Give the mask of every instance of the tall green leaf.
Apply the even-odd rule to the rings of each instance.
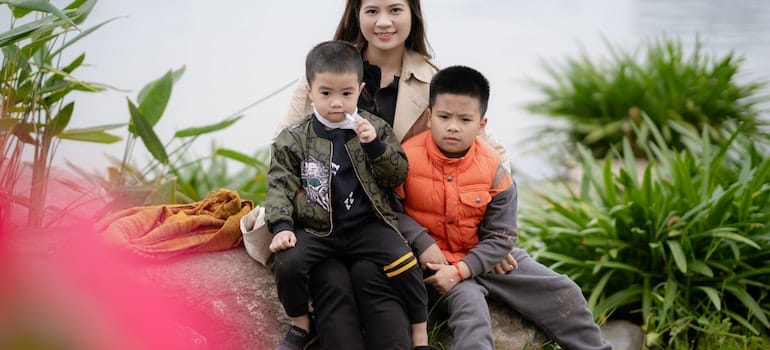
[[[58,135],[59,138],[68,140],[86,142],[108,144],[114,143],[123,139],[118,136],[102,131],[82,131],[66,130]]]
[[[762,308],[752,296],[746,292],[747,291],[739,286],[729,285],[724,287],[732,294],[746,306],[748,310],[750,310],[753,316],[757,318],[765,327],[770,328],[770,323],[765,313]]]
[[[146,119],[150,126],[154,126],[160,119],[167,105],[171,95],[173,84],[173,79],[172,72],[170,70],[160,78],[147,84],[140,93],[138,99],[138,109]]]
[[[16,9],[21,9],[37,11],[53,14],[54,15],[76,27],[76,24],[70,20],[70,18],[59,9],[54,6],[47,0],[0,0],[0,4],[7,4],[13,8],[17,18],[23,16],[23,12],[17,14]]]
[[[50,130],[50,135],[53,136],[59,135],[66,127],[69,123],[74,109],[74,102],[70,102],[70,103],[64,106],[54,118],[49,126]]]
[[[713,288],[706,286],[697,286],[696,289],[698,289],[704,292],[715,307],[717,310],[721,310],[721,300],[719,296],[719,292],[718,292]]]
[[[131,120],[136,132],[143,142],[145,146],[155,159],[162,164],[168,164],[168,155],[163,145],[153,130],[152,126],[142,113],[130,99],[127,99]]]
[[[679,241],[670,240],[666,241],[666,242],[677,266],[680,271],[685,274],[687,273],[687,260],[680,244]]]
[[[40,19],[14,27],[14,28],[6,32],[0,33],[0,47],[4,47],[21,40],[26,39],[37,33],[46,32],[58,27],[58,24],[53,16],[47,16]]]
[[[233,118],[229,118],[220,122],[203,126],[197,127],[193,127],[180,130],[175,133],[174,137],[179,138],[183,138],[187,137],[198,136],[218,131],[226,128],[230,126],[239,120],[243,117],[242,115]]]
[[[106,24],[112,22],[118,18],[113,18],[108,20],[107,20],[100,23],[83,31],[79,32],[79,34],[66,42],[53,51],[51,52],[51,56],[55,56],[62,52],[65,49],[97,30]]]

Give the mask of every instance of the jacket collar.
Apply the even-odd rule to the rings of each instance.
[[[424,83],[429,84],[434,73],[431,67],[438,68],[430,64],[425,64],[426,61],[432,63],[427,57],[412,50],[406,50],[403,56],[402,63],[402,78],[405,79],[414,78]]]
[[[403,140],[407,135],[411,136],[425,129],[426,118],[421,118],[425,112],[428,106],[429,84],[433,76],[438,69],[437,65],[429,58],[411,50],[406,50],[402,59],[402,68],[401,79],[399,80],[398,91],[393,128],[395,134],[399,140]],[[416,127],[414,134],[409,131]]]

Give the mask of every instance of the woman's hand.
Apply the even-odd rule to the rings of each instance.
[[[373,126],[367,119],[363,118],[358,118],[355,122],[354,130],[359,137],[361,143],[368,143],[374,140],[377,136],[376,130]]]
[[[434,275],[425,279],[424,283],[435,288],[437,292],[443,295],[450,291],[454,286],[460,282],[460,276],[457,275],[457,270],[453,265],[426,263],[428,268],[436,272]]]
[[[273,253],[276,253],[281,251],[287,249],[294,247],[297,241],[294,232],[287,230],[283,230],[273,236],[273,238],[269,246],[269,250]]]
[[[517,268],[518,266],[517,262],[511,254],[507,254],[501,261],[495,265],[491,271],[496,274],[504,274],[508,272]]]

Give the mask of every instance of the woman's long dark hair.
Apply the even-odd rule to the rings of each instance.
[[[361,8],[362,0],[348,0],[342,17],[337,28],[333,39],[347,41],[353,44],[360,50],[364,50],[368,43],[361,32],[359,19],[358,16]],[[431,55],[428,51],[428,45],[426,36],[424,23],[419,0],[407,0],[411,14],[411,30],[406,40],[405,45],[406,49],[411,50],[426,56],[431,57]]]

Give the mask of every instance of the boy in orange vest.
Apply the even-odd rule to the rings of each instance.
[[[580,288],[566,276],[560,275],[533,260],[524,250],[514,248],[517,231],[517,190],[511,176],[502,166],[498,152],[478,137],[487,123],[485,115],[489,94],[489,83],[482,74],[468,67],[454,66],[443,69],[434,76],[430,84],[429,107],[430,111],[429,130],[411,138],[402,145],[410,162],[407,179],[398,191],[403,200],[406,213],[427,229],[448,264],[424,264],[434,273],[424,281],[446,297],[441,301],[449,313],[448,326],[453,335],[452,349],[494,349],[489,311],[484,297],[490,297],[506,304],[537,325],[565,349],[609,349],[593,319]],[[519,267],[501,274],[496,265],[510,253],[515,259]]]

